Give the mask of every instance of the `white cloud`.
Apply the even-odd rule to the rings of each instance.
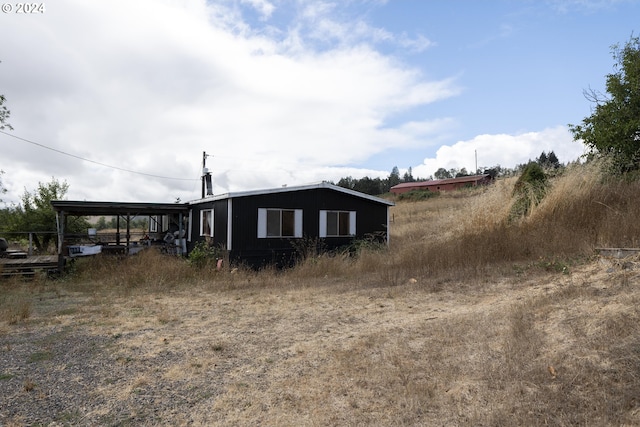
[[[407,33],[402,33],[398,40],[400,45],[405,48],[414,53],[419,53],[424,51],[437,44],[422,35],[418,35],[417,37],[413,38],[406,34]]]
[[[275,9],[275,6],[271,2],[264,0],[241,0],[242,4],[243,3],[249,4],[262,14],[263,19],[268,19],[271,15]]]
[[[236,7],[191,0],[142,0],[132,3],[123,0],[80,2],[59,0],[40,17],[0,17],[0,36],[14,41],[5,45],[0,70],[16,135],[90,160],[148,174],[198,179],[202,150],[215,156],[209,160],[217,192],[295,184],[356,175],[355,168],[343,169],[394,147],[415,147],[450,123],[449,119],[434,117],[401,121],[399,113],[459,94],[455,79],[428,80],[419,72],[359,41],[367,37],[385,39],[384,33],[355,22],[354,27],[360,32],[354,41],[334,43],[319,51],[293,31],[283,38],[251,30]],[[24,188],[31,189],[53,177],[69,182],[71,199],[164,201],[178,198],[188,200],[199,197],[199,182],[158,179],[83,162],[0,134],[0,168],[7,172],[3,180],[10,193],[2,199],[16,201]],[[341,21],[330,20],[331,4],[317,3],[312,15],[343,40],[350,40]],[[266,20],[274,13],[273,3],[255,0],[250,2]]]
[[[478,168],[490,167],[498,165],[511,168],[537,158],[543,152],[550,153],[552,150],[563,164],[577,160],[585,151],[584,144],[574,141],[567,128],[562,125],[537,132],[529,132],[513,135],[504,134],[488,135],[480,135],[470,140],[458,142],[452,145],[444,145],[437,150],[435,158],[426,158],[422,164],[413,168],[413,176],[428,177],[441,167],[448,170],[452,168],[460,169],[465,168],[469,171],[475,171],[476,152],[477,154]]]
[[[618,4],[635,1],[637,0],[547,0],[547,3],[554,9],[561,13],[568,13],[576,11],[590,13],[594,13],[611,8]]]

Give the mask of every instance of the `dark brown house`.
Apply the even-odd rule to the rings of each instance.
[[[467,176],[455,178],[447,179],[402,183],[395,186],[391,187],[390,191],[395,194],[400,194],[415,190],[421,190],[437,192],[444,191],[448,191],[488,184],[492,182],[492,177],[488,174],[482,174],[484,175]]]
[[[254,266],[269,264],[285,265],[291,263],[296,255],[296,248],[310,241],[318,242],[324,251],[346,246],[358,239],[374,238],[388,243],[389,209],[393,202],[324,182],[316,184],[252,191],[239,192],[207,197],[190,203],[190,227],[187,246],[191,249],[197,242],[205,240],[225,250],[231,262],[241,262]]]

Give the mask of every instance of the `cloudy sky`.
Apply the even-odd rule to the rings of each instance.
[[[54,177],[69,184],[68,200],[167,201],[198,199],[203,152],[209,154],[207,165],[213,175],[215,193],[296,185],[345,177],[386,177],[395,165],[403,172],[411,166],[415,177],[429,177],[440,167],[475,169],[476,153],[478,166],[515,166],[553,150],[562,163],[578,159],[584,146],[573,141],[566,124],[580,122],[592,108],[583,95],[584,88],[604,91],[605,76],[614,70],[610,47],[639,33],[640,2],[631,0],[431,0],[48,0],[32,13],[18,13],[18,2],[4,2],[0,14],[0,93],[5,95],[13,130],[0,132],[0,168],[7,193],[0,197],[6,202],[17,202],[25,189],[31,191]]]

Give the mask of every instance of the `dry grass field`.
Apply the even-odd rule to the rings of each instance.
[[[640,426],[640,258],[619,259],[597,256],[597,247],[639,247],[640,185],[636,182],[605,182],[595,169],[581,166],[554,179],[547,197],[524,219],[509,218],[513,180],[500,181],[488,188],[442,196],[421,202],[402,202],[392,209],[391,244],[387,250],[363,247],[357,257],[312,255],[297,267],[286,271],[215,270],[213,266],[197,269],[180,259],[146,251],[124,260],[103,257],[79,260],[74,271],[62,280],[0,281],[0,425],[74,425],[401,426],[575,426]]]

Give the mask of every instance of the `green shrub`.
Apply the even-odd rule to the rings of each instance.
[[[428,190],[419,190],[415,189],[398,195],[398,200],[409,201],[417,201],[426,200],[435,197],[439,196],[440,192],[435,192]]]
[[[548,189],[548,180],[546,175],[541,166],[535,162],[531,162],[525,166],[521,175],[514,186],[512,195],[515,199],[511,208],[510,215],[511,221],[527,215],[533,206],[537,206],[543,199]]]
[[[218,259],[222,258],[222,250],[219,248],[211,245],[204,241],[202,241],[197,243],[193,249],[189,252],[188,259],[189,264],[200,269],[212,264],[217,263]]]

